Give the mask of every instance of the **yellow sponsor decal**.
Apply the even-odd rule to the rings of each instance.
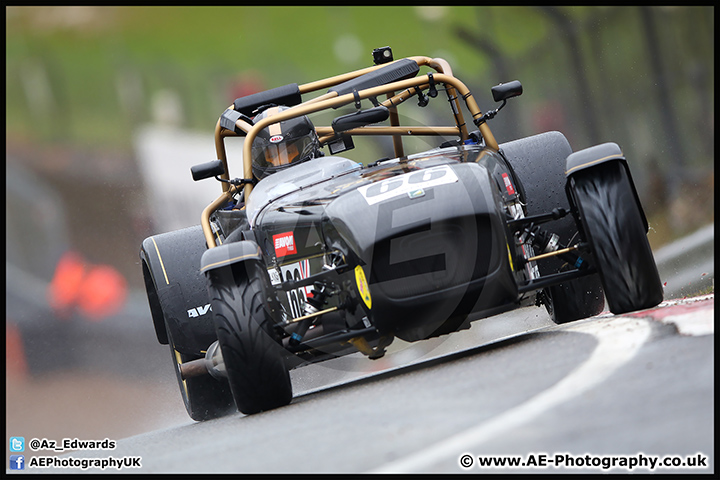
[[[364,272],[361,266],[356,266],[355,271],[355,275],[359,293],[368,309],[371,309],[372,301],[369,286],[366,279]]]
[[[509,263],[512,271],[514,272],[514,268],[512,256],[510,249],[509,244],[506,243],[507,251],[508,253]]]

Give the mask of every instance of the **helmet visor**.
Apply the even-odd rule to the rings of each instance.
[[[296,145],[291,143],[287,144],[282,143],[280,144],[269,144],[264,151],[265,162],[270,165],[277,166],[286,165],[291,163],[298,157],[299,153]]]
[[[312,151],[313,143],[313,138],[302,137],[292,140],[288,140],[277,143],[271,143],[257,138],[253,146],[253,157],[256,163],[260,166],[281,166],[290,164],[301,159]]]

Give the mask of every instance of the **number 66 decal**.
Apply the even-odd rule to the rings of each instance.
[[[382,201],[418,190],[435,186],[457,182],[458,178],[452,169],[448,165],[443,165],[401,175],[383,180],[383,181],[360,187],[358,190],[363,196],[370,206]]]

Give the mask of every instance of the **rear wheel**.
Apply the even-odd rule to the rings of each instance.
[[[566,159],[572,152],[572,148],[562,133],[553,131],[512,141],[501,145],[502,151],[518,177],[518,189],[525,192],[524,199],[527,203],[527,215],[537,215],[549,212],[556,208],[571,209],[565,190],[566,177],[565,173]],[[604,298],[600,278],[596,273],[544,289],[541,293],[541,300],[555,323],[560,324],[600,314],[604,307]],[[552,223],[552,232],[558,234],[560,243],[567,245],[574,245],[578,227],[569,215]],[[549,258],[537,263],[541,276],[551,275],[572,268],[559,258]]]
[[[256,261],[246,261],[231,267],[210,271],[209,291],[216,330],[227,373],[227,377],[236,405],[242,413],[251,414],[289,404],[292,399],[292,388],[288,369],[285,362],[286,353],[274,331],[274,317],[279,311],[279,306],[267,273],[261,263]]]
[[[625,166],[619,162],[609,162],[577,173],[570,177],[570,187],[584,232],[593,252],[609,307],[613,313],[618,314],[653,307],[663,300],[663,291],[654,258],[647,239],[643,218],[637,203]]]
[[[543,292],[545,306],[554,323],[561,324],[597,315],[602,312],[605,302],[599,275],[593,274],[546,288]]]
[[[171,354],[183,402],[190,417],[197,422],[216,418],[231,413],[236,410],[228,383],[216,379],[208,375],[182,379],[179,365],[203,357],[184,354],[177,351],[170,335],[169,341]]]

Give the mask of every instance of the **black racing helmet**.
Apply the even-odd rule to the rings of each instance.
[[[252,167],[254,176],[260,179],[293,165],[306,161],[319,155],[319,141],[314,126],[306,116],[301,116],[270,125],[259,132],[253,141],[252,150]],[[254,123],[288,109],[286,106],[272,106],[263,110],[253,119]]]

